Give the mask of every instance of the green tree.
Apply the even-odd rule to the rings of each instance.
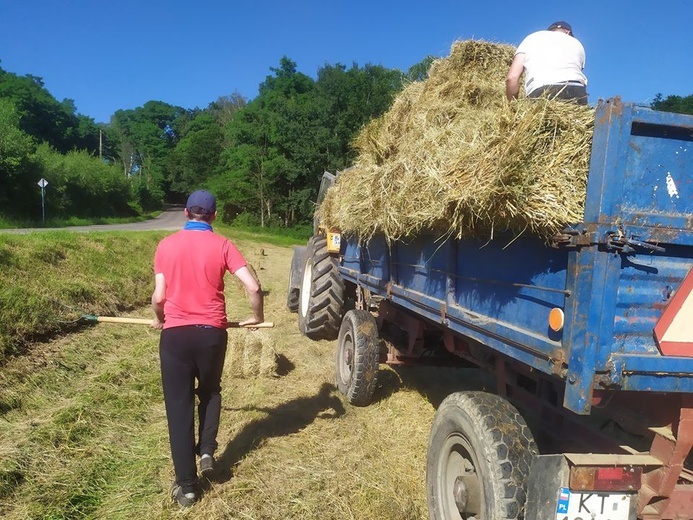
[[[170,156],[180,139],[181,129],[190,118],[190,112],[186,109],[159,101],[148,101],[144,106],[126,110],[118,110],[111,119],[111,135],[117,143],[116,149],[119,162],[125,177],[135,177],[137,189],[142,205],[145,209],[159,207],[164,200],[167,189],[167,167],[170,163]]]
[[[240,213],[256,215],[261,226],[271,222],[281,222],[284,226],[311,220],[320,177],[325,169],[333,171],[347,167],[356,157],[349,144],[363,125],[389,108],[395,95],[402,87],[403,75],[400,71],[372,65],[361,68],[354,64],[350,69],[340,65],[321,67],[315,80],[297,71],[296,63],[285,57],[260,86],[258,97],[236,112],[226,127],[226,145],[221,173],[212,182],[225,204],[226,219]]]
[[[200,113],[182,129],[182,136],[169,157],[169,164],[167,170],[169,195],[177,199],[182,199],[187,194],[203,185],[217,173],[220,165],[224,136],[222,127],[212,114],[206,111]]]
[[[215,101],[209,104],[207,112],[212,115],[215,119],[222,127],[227,125],[238,111],[247,105],[247,99],[243,97],[240,93],[235,92],[229,96],[221,96]]]
[[[381,115],[390,107],[395,95],[400,91],[403,85],[403,76],[400,71],[369,64],[361,68],[354,64],[348,69],[343,65],[337,64],[333,66],[327,64],[319,70],[316,85],[317,93],[323,114],[322,123],[328,133],[324,152],[326,156],[325,169],[332,170],[340,170],[350,165],[357,157],[350,144],[359,130],[370,120]]]
[[[221,157],[224,162],[223,173],[213,180],[217,193],[224,202],[224,218],[228,219],[244,213],[257,215],[260,223],[264,224],[266,197],[269,181],[266,171],[266,164],[270,163],[278,156],[279,152],[273,140],[272,115],[262,104],[262,99],[256,99],[236,115],[227,128],[227,139],[230,144]]]
[[[408,70],[406,74],[406,79],[409,81],[423,81],[427,79],[431,64],[435,61],[435,56],[428,55],[420,62],[416,64],[411,66]]]
[[[59,103],[44,86],[43,80],[39,77],[31,75],[21,76],[0,69],[0,99],[7,99],[12,101],[20,114],[20,128],[39,142],[46,142],[59,151],[66,152],[75,149],[83,149],[93,153],[97,150],[98,138],[97,129],[92,119],[76,114],[76,108],[72,100],[66,99]]]
[[[671,95],[664,98],[661,93],[658,93],[651,104],[651,107],[656,110],[693,115],[693,95],[686,96],[684,97],[675,95]]]
[[[33,139],[20,128],[20,116],[13,102],[7,99],[0,99],[0,206],[5,214],[20,216],[25,209],[31,205],[31,193],[30,188],[35,179],[27,175],[26,168],[29,155],[33,152],[34,146]]]
[[[224,154],[225,170],[223,176],[228,183],[221,179],[215,181],[216,185],[227,185],[226,202],[238,211],[256,214],[262,226],[273,220],[286,221],[294,210],[291,195],[298,185],[305,185],[305,176],[315,169],[319,152],[315,145],[315,136],[321,132],[321,120],[317,117],[314,93],[314,81],[304,74],[297,72],[295,63],[284,56],[278,68],[269,69],[275,74],[269,77],[260,85],[258,97],[237,113],[226,128],[230,146]]]

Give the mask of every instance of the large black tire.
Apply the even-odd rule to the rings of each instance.
[[[345,314],[339,332],[336,356],[336,376],[338,389],[352,405],[365,406],[370,404],[376,386],[379,360],[379,340],[377,324],[373,316],[366,310],[352,309]]]
[[[518,520],[523,518],[526,495],[526,484],[531,464],[538,451],[532,435],[524,420],[515,407],[502,397],[483,392],[457,392],[445,398],[436,412],[430,436],[427,457],[427,491],[429,515],[432,520]]]
[[[338,270],[338,259],[328,253],[326,237],[322,236],[312,236],[306,247],[298,309],[298,324],[300,332],[311,339],[336,339],[343,313],[345,294],[345,286]]]
[[[294,246],[289,279],[287,301],[287,307],[290,311],[295,313],[298,312],[300,297],[300,289],[302,277],[302,272],[305,256],[306,246]]]

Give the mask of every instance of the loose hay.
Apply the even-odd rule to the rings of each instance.
[[[277,375],[278,361],[278,356],[273,346],[270,336],[263,331],[234,330],[229,332],[228,352],[227,356],[232,375],[241,378],[264,377],[273,377]]]
[[[324,225],[367,239],[378,232],[393,241],[426,230],[459,238],[471,236],[493,237],[495,232],[530,233],[549,239],[569,224],[580,221],[583,215],[594,115],[593,108],[559,101],[520,99],[509,103],[505,97],[505,75],[514,53],[513,46],[469,40],[454,43],[449,57],[433,62],[427,81],[411,83],[400,93],[387,113],[365,126],[353,143],[360,154],[354,166],[341,174],[317,212]]]

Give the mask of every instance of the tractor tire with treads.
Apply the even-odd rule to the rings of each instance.
[[[345,292],[345,285],[339,273],[338,259],[328,253],[326,236],[312,236],[306,247],[298,309],[298,324],[300,332],[311,339],[336,339],[344,310]]]
[[[370,404],[376,387],[379,362],[380,342],[376,320],[367,310],[353,309],[345,313],[339,332],[338,343],[336,351],[336,376],[338,389],[352,405],[365,406]]]
[[[429,440],[426,475],[429,513],[431,520],[534,520],[524,518],[527,479],[532,462],[537,453],[537,448],[528,426],[516,408],[504,398],[487,392],[470,391],[453,393],[445,398],[436,412]]]

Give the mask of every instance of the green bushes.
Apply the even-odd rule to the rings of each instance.
[[[135,214],[131,206],[132,196],[130,182],[116,166],[108,164],[84,151],[73,151],[64,155],[56,152],[45,144],[39,146],[34,156],[35,175],[48,180],[48,186],[45,192],[46,214],[60,218],[73,216],[86,218],[93,217],[124,216]]]

